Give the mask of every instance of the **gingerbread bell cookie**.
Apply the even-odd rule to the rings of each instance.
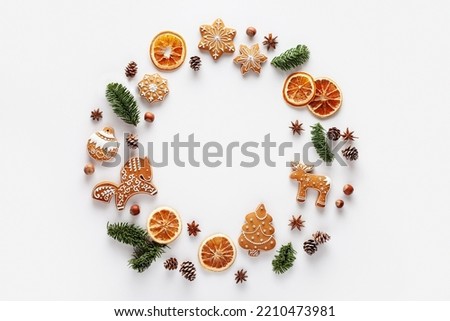
[[[231,28],[226,27],[221,19],[216,19],[212,25],[200,25],[200,32],[202,37],[199,43],[198,48],[202,50],[207,50],[210,54],[214,60],[218,60],[222,55],[224,53],[233,53],[235,49],[233,42],[233,40],[236,35],[236,30]]]
[[[114,195],[115,197],[115,202],[118,210],[123,210],[128,200],[133,196],[140,193],[151,195],[157,194],[157,188],[151,183],[152,175],[152,169],[148,158],[134,157],[127,161],[121,171],[121,184],[116,184],[108,181],[99,183],[93,188],[92,195],[94,199],[105,202],[110,202]]]
[[[255,257],[259,255],[261,250],[266,251],[272,250],[276,246],[276,242],[274,235],[275,230],[272,224],[272,216],[268,214],[263,204],[260,204],[255,212],[247,214],[245,218],[245,223],[242,227],[241,234],[239,238],[239,244],[243,249],[248,250],[248,255]]]
[[[146,74],[142,80],[138,84],[139,91],[141,96],[145,98],[149,103],[165,100],[163,99],[168,95],[169,91],[167,80],[163,78],[158,74],[151,74],[153,75]]]
[[[115,136],[115,132],[113,128],[109,127],[102,128],[103,129],[92,134],[88,140],[87,145],[87,149],[89,156],[96,160],[101,161],[106,161],[111,159],[117,154],[118,150],[119,143]]]
[[[251,70],[256,73],[260,73],[262,63],[266,62],[267,56],[260,53],[259,46],[258,44],[255,44],[250,47],[243,45],[240,46],[240,53],[233,61],[237,64],[241,64],[241,72],[244,76],[247,72]]]
[[[297,162],[291,162],[292,172],[289,178],[297,180],[299,184],[297,196],[297,202],[304,202],[306,199],[306,193],[307,189],[314,189],[318,191],[318,194],[315,205],[318,207],[325,207],[326,203],[326,198],[331,186],[331,181],[329,177],[322,175],[316,175],[310,173],[314,167],[310,166]]]

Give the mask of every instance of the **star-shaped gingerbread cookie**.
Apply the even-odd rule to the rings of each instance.
[[[233,53],[235,49],[233,42],[233,40],[236,34],[236,30],[231,28],[226,28],[222,20],[217,18],[212,25],[200,25],[200,31],[202,38],[199,43],[198,48],[202,50],[206,50],[210,52],[210,54],[214,60],[218,60],[222,55],[224,53]]]
[[[253,71],[259,74],[261,69],[261,64],[267,60],[266,56],[260,53],[258,44],[253,44],[250,48],[245,45],[240,45],[240,55],[234,58],[234,62],[241,65],[241,72],[243,75],[250,70],[254,70]]]

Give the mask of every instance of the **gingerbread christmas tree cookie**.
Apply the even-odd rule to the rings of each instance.
[[[202,50],[207,50],[210,54],[214,60],[220,59],[223,53],[233,53],[235,49],[233,42],[233,40],[236,34],[236,30],[231,28],[226,27],[221,19],[216,19],[212,25],[200,25],[200,32],[202,37],[199,43],[198,48]]]
[[[274,235],[275,230],[272,224],[273,218],[267,213],[264,205],[260,204],[255,212],[247,214],[245,218],[245,223],[242,227],[242,231],[239,240],[239,244],[243,249],[248,250],[248,254],[255,257],[259,255],[261,250],[266,251],[272,250],[276,246],[276,242]]]
[[[247,72],[251,70],[254,72],[259,74],[261,69],[261,64],[267,60],[266,56],[260,53],[258,44],[255,44],[250,47],[243,45],[240,46],[240,55],[234,58],[234,62],[241,65],[241,72],[244,76]]]
[[[142,193],[150,195],[154,195],[157,194],[157,188],[151,183],[152,175],[152,171],[148,157],[142,158],[134,157],[127,161],[121,171],[121,183],[117,184],[112,182],[102,182],[98,184],[93,188],[92,195],[94,199],[105,202],[110,202],[114,195],[115,196],[116,206],[118,210],[123,210],[128,200],[134,195]]]

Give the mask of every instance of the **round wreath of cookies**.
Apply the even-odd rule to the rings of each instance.
[[[280,93],[287,104],[295,108],[308,110],[315,116],[321,119],[334,115],[342,107],[342,91],[334,80],[324,77],[316,77],[297,69],[308,62],[311,53],[306,45],[300,44],[277,55],[268,63],[268,58],[264,53],[277,49],[278,37],[268,33],[261,45],[252,39],[258,31],[253,26],[246,29],[248,44],[240,44],[237,51],[234,41],[238,31],[229,27],[219,18],[212,23],[201,25],[198,49],[209,54],[213,60],[219,60],[223,56],[234,55],[233,62],[239,66],[242,75],[251,72],[260,74],[264,66],[269,66],[285,71],[293,71],[280,86]],[[238,252],[257,258],[263,256],[277,248],[275,231],[283,231],[282,226],[275,227],[275,220],[262,203],[244,217],[240,233],[235,238],[222,234],[209,235],[199,242],[199,253],[191,255],[194,259],[181,262],[175,257],[169,257],[160,265],[169,271],[178,270],[183,277],[190,281],[196,280],[198,264],[208,271],[220,272],[230,268],[235,261]],[[128,265],[137,272],[143,272],[170,250],[167,245],[175,241],[186,228],[187,237],[195,237],[204,232],[197,221],[183,223],[182,214],[169,206],[155,208],[150,214],[144,227],[129,223],[107,223],[107,234],[114,239],[131,247],[134,251]],[[112,176],[113,180],[99,182],[93,187],[91,195],[94,200],[108,203],[113,201],[117,210],[123,211],[135,194],[157,195],[158,190],[152,179],[153,170],[149,158],[133,156],[125,161],[118,176]],[[311,140],[320,158],[329,165],[336,158],[332,146],[341,140],[341,154],[349,163],[358,159],[358,150],[352,145],[357,138],[349,128],[342,131],[334,126],[327,130],[318,122],[310,126]],[[185,41],[180,34],[172,31],[161,31],[150,41],[149,58],[159,71],[164,72],[178,70],[186,60],[187,49]],[[285,176],[298,184],[298,189],[293,200],[301,203],[306,202],[307,189],[315,190],[317,207],[325,207],[332,184],[329,177],[314,172],[314,166],[292,161],[291,172]],[[119,145],[114,128],[101,126],[87,139],[87,153],[93,161],[86,164],[84,171],[86,175],[94,175],[96,162],[110,161],[117,155]],[[128,88],[120,83],[111,83],[106,86],[106,98],[115,114],[127,124],[137,126],[142,117],[137,101]],[[162,103],[169,93],[169,75],[143,73],[137,87],[139,93],[149,104]],[[272,261],[272,270],[278,274],[288,271],[293,265],[297,254],[295,242],[288,242],[277,249]],[[331,238],[326,232],[317,231],[299,245],[307,255],[312,255]],[[306,226],[302,215],[290,215],[286,217],[285,230],[300,231]],[[125,77],[132,78],[138,74],[138,64],[132,60],[125,68]],[[293,135],[303,135],[304,124],[296,120],[289,123]],[[241,267],[234,275],[236,284],[247,282],[248,271]],[[195,72],[201,71],[202,61],[198,55],[189,58],[190,68]],[[129,149],[135,149],[139,146],[138,135],[131,133],[125,138]],[[349,183],[342,187],[343,198],[353,194],[354,188]],[[102,110],[96,109],[91,112],[92,121],[102,120]],[[140,215],[140,209],[138,204],[131,204],[130,215]],[[142,119],[153,123],[156,115],[147,111]],[[340,210],[344,205],[344,200],[338,198],[334,203]],[[250,209],[242,209],[244,213]]]

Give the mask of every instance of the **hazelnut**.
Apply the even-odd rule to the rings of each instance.
[[[351,195],[353,193],[354,189],[352,185],[348,184],[347,184],[343,187],[343,191],[345,195]]]
[[[340,199],[337,199],[335,203],[337,208],[342,208],[344,205],[344,201]]]
[[[252,37],[256,35],[256,29],[253,27],[248,27],[246,31],[246,34],[250,37]]]
[[[95,168],[94,164],[90,163],[89,163],[85,165],[84,169],[84,173],[87,175],[91,175],[95,172]]]
[[[154,114],[150,112],[146,112],[144,116],[145,121],[149,122],[153,122],[155,118]]]
[[[139,205],[135,204],[131,206],[130,209],[130,214],[132,215],[136,215],[140,214],[140,209]]]

